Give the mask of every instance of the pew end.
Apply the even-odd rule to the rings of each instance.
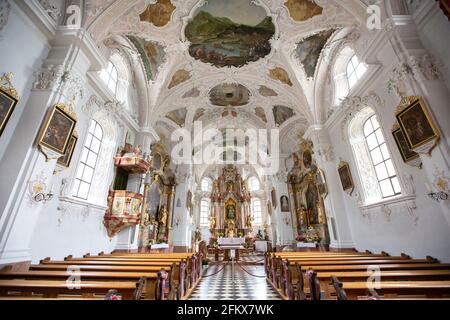
[[[401,253],[401,257],[405,259],[412,259],[411,256],[408,255],[404,253]]]
[[[340,300],[347,300],[347,295],[344,289],[343,290],[343,285],[336,276],[332,276],[331,279],[331,285],[334,287],[336,295],[339,301]]]
[[[47,257],[41,260],[40,261],[39,263],[42,264],[46,263],[51,261],[51,258],[49,257]]]
[[[68,261],[73,260],[73,255],[69,255],[63,259],[65,260],[63,261]]]

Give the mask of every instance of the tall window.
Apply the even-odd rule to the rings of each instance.
[[[212,189],[212,182],[210,178],[204,178],[201,182],[201,190],[205,192],[210,192]]]
[[[260,190],[260,185],[259,180],[255,177],[250,177],[248,181],[250,191],[256,191]]]
[[[367,70],[367,68],[365,64],[360,62],[357,56],[353,54],[353,56],[350,60],[347,66],[347,76],[349,87],[350,89],[354,87],[354,86],[362,77]]]
[[[103,70],[102,71],[100,75],[101,78],[114,95],[116,95],[117,91],[118,79],[118,73],[117,69],[111,61],[108,64],[107,68]]]
[[[374,166],[378,182],[382,193],[382,197],[386,198],[401,194],[401,189],[393,163],[379,123],[376,115],[373,115],[365,122],[363,127],[364,135],[369,151],[373,166]]]
[[[209,219],[210,203],[208,199],[203,199],[201,200],[200,209],[200,226],[209,226]]]
[[[103,137],[103,130],[98,121],[92,120],[88,132],[86,141],[84,146],[75,180],[75,183],[73,189],[73,196],[82,199],[87,200],[92,182]]]
[[[254,220],[254,225],[262,225],[262,216],[261,203],[260,199],[253,199],[252,202],[252,212]]]

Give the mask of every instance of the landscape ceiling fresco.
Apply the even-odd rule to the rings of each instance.
[[[273,109],[274,120],[277,125],[280,126],[289,119],[295,115],[294,111],[290,108],[283,106],[274,106]]]
[[[303,67],[308,78],[314,77],[317,64],[320,57],[322,51],[326,44],[328,40],[333,34],[335,30],[326,30],[314,35],[307,38],[298,43],[295,51],[298,59],[300,63]]]
[[[275,35],[275,27],[270,16],[269,18],[266,12],[263,8],[252,3],[252,0],[209,0],[206,5],[200,7],[194,16],[193,20],[188,23],[185,32],[186,37],[191,43],[189,50],[190,55],[194,58],[203,62],[211,64],[217,67],[224,67],[228,66],[240,67],[266,56],[271,52],[271,45],[269,40]]]
[[[180,69],[175,72],[168,87],[169,90],[190,79],[192,76],[189,71],[182,69]]]
[[[278,93],[272,89],[266,86],[262,85],[261,85],[258,90],[261,95],[265,97],[271,97],[278,96]]]
[[[181,127],[184,126],[186,120],[187,110],[186,108],[182,108],[170,112],[166,115],[166,119],[167,118],[174,122],[179,126]]]
[[[172,4],[170,0],[157,0],[156,3],[148,5],[144,12],[140,16],[140,21],[146,21],[151,23],[157,27],[164,27],[170,22],[172,14],[176,7]]]
[[[298,22],[302,22],[308,20],[313,17],[317,15],[321,15],[323,11],[322,7],[318,6],[317,4],[310,0],[289,0],[285,2],[285,6],[288,8],[291,18]]]
[[[140,56],[145,69],[146,75],[148,80],[155,80],[157,76],[158,69],[165,61],[165,52],[163,47],[159,43],[152,41],[146,41],[140,38],[132,36],[128,36],[128,38],[134,46],[138,52]]]
[[[289,86],[293,86],[293,85],[286,70],[280,67],[276,67],[270,70],[269,71],[269,75],[272,79],[277,80]]]
[[[249,103],[250,95],[250,91],[244,86],[240,84],[229,84],[225,83],[217,86],[210,90],[210,100],[213,105],[226,107],[227,106],[233,106],[233,107],[245,105]]]

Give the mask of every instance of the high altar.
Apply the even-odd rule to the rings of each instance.
[[[329,238],[328,225],[325,211],[324,200],[328,192],[326,181],[323,171],[318,167],[314,158],[313,145],[310,141],[303,140],[300,145],[300,152],[292,154],[294,165],[288,176],[288,187],[291,199],[293,199],[294,211],[296,223],[294,223],[294,230],[297,234],[297,240],[303,242],[314,242],[326,245],[329,244]]]
[[[253,223],[250,207],[251,196],[246,184],[243,180],[236,167],[232,165],[228,165],[222,169],[222,174],[213,183],[213,187],[211,195],[211,199],[212,209],[210,219],[210,230],[212,234],[212,238],[216,238],[222,236],[231,238],[236,237],[250,236],[252,231]]]

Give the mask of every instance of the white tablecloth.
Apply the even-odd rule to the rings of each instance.
[[[298,248],[316,248],[316,244],[314,243],[298,242],[297,245]]]
[[[255,241],[255,250],[261,252],[267,252],[267,246],[268,248],[267,241]]]
[[[221,246],[239,246],[245,243],[245,238],[241,237],[243,238],[219,238],[218,240],[218,244]]]

